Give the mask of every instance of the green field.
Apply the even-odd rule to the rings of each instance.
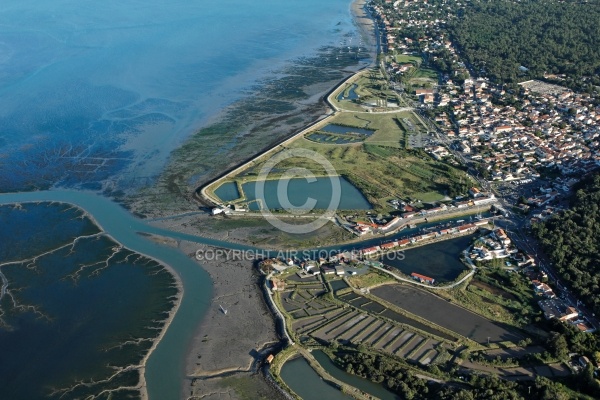
[[[401,102],[397,94],[389,89],[388,83],[378,68],[364,71],[349,81],[330,98],[338,106],[346,111],[337,113],[328,123],[342,126],[368,129],[374,131],[373,135],[363,134],[332,133],[323,131],[323,125],[285,146],[291,149],[301,148],[312,150],[329,160],[338,174],[344,177],[360,190],[377,212],[390,211],[387,200],[394,198],[431,202],[465,193],[472,182],[466,178],[464,172],[445,163],[436,161],[422,151],[409,149],[408,140],[410,135],[427,131],[412,111],[384,113],[366,112],[362,102],[376,104],[379,98]],[[288,158],[279,164],[270,178],[275,179],[290,168],[307,168],[317,176],[323,176],[327,173],[321,165],[307,165],[306,158]],[[397,56],[398,62],[412,62],[419,67],[411,70],[415,80],[437,83],[437,74],[431,69],[420,69],[422,58],[413,56]],[[266,159],[275,156],[276,152],[254,161],[250,167],[231,178],[239,183],[255,180]],[[347,97],[352,87],[359,96],[356,100],[336,100],[341,92]],[[368,111],[379,111],[376,107]]]
[[[306,135],[305,134],[305,138],[314,142],[323,144],[338,145],[343,145],[360,143],[364,141],[364,136],[360,135],[335,134],[324,132],[318,131],[320,132],[312,132]]]
[[[394,60],[398,63],[411,63],[417,65],[415,66],[420,66],[423,60],[420,56],[416,56],[408,55],[400,54],[402,55],[397,55],[393,56]]]
[[[337,115],[332,121],[332,123],[347,126],[351,126],[375,130],[375,133],[366,139],[365,143],[374,144],[381,146],[397,148],[405,148],[405,130],[397,119],[410,118],[417,127],[417,122],[412,113],[408,112],[394,114],[362,114],[342,113]]]
[[[412,78],[413,79],[427,79],[432,80],[437,83],[438,74],[435,70],[428,68],[419,68],[415,73]]]
[[[345,177],[361,191],[376,210],[389,210],[386,200],[390,198],[417,199],[424,201],[440,200],[447,195],[451,196],[466,192],[469,183],[464,177],[464,172],[448,165],[434,160],[424,153],[416,151],[408,151],[395,147],[367,143],[343,146],[334,146],[317,143],[301,138],[290,144],[288,148],[302,148],[314,151],[322,155],[331,162],[337,173]],[[296,167],[308,168],[316,175],[325,175],[325,170],[320,165],[307,165],[305,158],[290,158],[278,164],[278,169],[282,171]],[[265,161],[259,160],[252,168],[245,171],[243,179],[252,181]]]
[[[435,70],[427,68],[415,68],[417,69],[412,69],[406,72],[401,80],[408,86],[413,87],[424,87],[429,88],[435,86],[438,82],[438,74]]]
[[[527,278],[519,274],[511,273],[498,268],[489,267],[489,262],[480,268],[474,278],[467,285],[439,294],[442,296],[448,298],[464,307],[489,318],[518,328],[524,328],[533,323],[535,317],[540,314],[536,296]]]

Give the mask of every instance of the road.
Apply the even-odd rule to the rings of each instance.
[[[420,283],[412,279],[405,278],[383,268],[372,265],[370,266],[376,269],[393,277],[397,280],[412,284],[418,286],[426,287],[427,289],[440,290],[446,290],[451,289],[461,284],[468,279],[473,276],[476,271],[476,268],[473,264],[469,258],[467,258],[471,267],[471,271],[461,279],[449,285],[443,286],[433,286],[429,284]]]
[[[593,312],[582,303],[570,292],[566,286],[560,283],[560,277],[553,267],[547,256],[540,249],[536,239],[530,236],[525,227],[525,219],[514,226],[506,229],[513,241],[519,248],[523,249],[534,256],[536,262],[540,269],[548,274],[548,279],[556,285],[559,295],[566,303],[575,307],[581,312],[594,328],[599,329],[600,323]]]
[[[527,217],[510,212],[510,218],[505,219],[498,224],[504,228],[509,234],[511,239],[517,247],[524,250],[533,256],[539,268],[548,275],[549,279],[555,286],[558,290],[556,291],[567,304],[576,307],[590,323],[596,329],[600,329],[600,322],[593,312],[583,305],[568,289],[564,284],[561,284],[559,276],[553,267],[551,262],[541,249],[536,239],[530,236],[527,229],[528,219]],[[505,199],[502,191],[496,190],[472,168],[472,162],[466,158],[459,152],[453,149],[447,136],[425,116],[421,110],[417,108],[415,113],[424,125],[430,127],[435,133],[437,138],[448,150],[452,154],[467,167],[471,177],[475,179],[484,190],[492,192],[505,210],[511,210],[513,205]]]

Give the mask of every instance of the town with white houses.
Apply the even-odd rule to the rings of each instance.
[[[594,98],[587,93],[576,93],[562,86],[534,80],[521,82],[519,91],[507,90],[501,85],[494,85],[485,78],[473,78],[459,56],[454,44],[445,33],[443,27],[447,20],[454,18],[448,8],[423,1],[386,1],[393,8],[373,7],[379,21],[386,54],[425,55],[432,64],[441,59],[450,66],[451,74],[444,74],[436,87],[415,89],[412,93],[423,107],[435,110],[435,122],[448,141],[465,159],[476,162],[483,177],[490,181],[516,181],[539,178],[544,172],[553,171],[569,176],[589,172],[600,165],[600,107],[595,105]],[[410,63],[399,64],[391,57],[386,57],[387,72],[397,80],[417,66]],[[426,149],[436,158],[450,157],[451,153],[443,145],[431,145]],[[407,29],[422,32],[422,36],[417,40],[401,36]],[[552,76],[557,82],[561,77]]]

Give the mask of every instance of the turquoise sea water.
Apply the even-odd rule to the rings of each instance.
[[[0,2],[0,192],[59,187],[99,190],[135,189],[148,184],[162,171],[172,150],[229,105],[242,98],[251,99],[266,80],[281,77],[285,67],[328,47],[346,46],[355,33],[347,0],[303,0],[143,1],[7,0]],[[0,332],[0,371],[4,378],[0,386],[0,397],[35,399],[47,397],[55,389],[66,388],[78,380],[102,379],[116,367],[138,362],[150,345],[147,341],[117,349],[119,343],[149,335],[147,327],[163,319],[172,302],[172,278],[152,262],[132,262],[139,257],[122,249],[111,259],[116,243],[103,236],[83,240],[40,258],[31,270],[26,262],[1,267],[9,291],[3,294],[0,306],[5,313]],[[148,362],[146,374],[151,399],[179,399],[187,345],[207,306],[211,293],[209,276],[185,255],[135,236],[135,222],[112,210],[113,215],[103,215],[104,227],[126,246],[173,263],[183,281],[186,297],[169,331]],[[71,242],[76,235],[96,229],[75,210],[45,203],[28,205],[23,209],[2,208],[0,216],[0,262],[25,259]],[[135,372],[123,374],[104,387],[135,384]],[[83,265],[93,265],[76,279],[68,278]],[[82,397],[87,389],[79,388],[62,398]],[[125,390],[114,394],[114,398],[136,397],[134,392]],[[101,207],[91,212],[94,217],[113,208]],[[88,393],[97,393],[102,385],[92,387]],[[32,193],[29,200],[44,200]],[[101,268],[110,257],[108,269]]]
[[[0,192],[60,185],[96,189],[124,189],[148,184],[163,168],[170,152],[214,115],[235,101],[256,91],[258,82],[281,76],[284,67],[304,57],[309,57],[325,46],[341,46],[355,32],[347,0],[294,0],[148,1],[34,0],[4,0],[0,5],[0,162]]]

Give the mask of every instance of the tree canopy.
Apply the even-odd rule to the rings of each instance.
[[[556,271],[565,282],[570,285],[575,295],[591,307],[596,314],[600,315],[600,172],[582,182],[572,199],[571,209],[541,223],[534,225],[533,230],[553,263]]]
[[[591,82],[598,79],[597,75],[600,69],[600,2],[596,0],[581,2],[546,0],[526,0],[515,2],[504,0],[466,2],[455,20],[450,22],[450,30],[461,51],[476,73],[487,76],[497,82],[514,83],[528,77],[542,77],[544,73],[567,74],[569,87],[581,86],[583,77],[587,77]]]

